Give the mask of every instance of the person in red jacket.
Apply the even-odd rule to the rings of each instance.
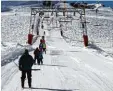
[[[43,35],[41,40],[40,38],[40,42],[42,43],[45,43],[45,39]]]

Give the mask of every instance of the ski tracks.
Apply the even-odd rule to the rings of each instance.
[[[77,79],[75,79],[77,74],[76,75],[76,70],[75,70],[70,69],[69,71],[69,68],[67,64],[64,63],[70,63],[65,59],[69,59],[67,57],[67,55],[63,54],[64,55],[60,54],[60,55],[55,54],[57,55],[54,54],[51,59],[51,63],[54,65],[57,65],[55,66],[54,67],[54,71],[57,73],[55,73],[57,77],[60,81],[60,83],[59,83],[61,88],[66,90],[69,89],[73,91],[79,90],[77,87]],[[73,73],[70,72],[74,71],[73,72]],[[75,77],[72,76],[73,74],[74,76]],[[58,53],[57,51],[56,53]],[[62,57],[63,55],[63,59]]]
[[[91,91],[113,91],[113,86],[111,84],[113,84],[113,82],[110,79],[108,79],[108,77],[102,72],[100,70],[97,70],[86,63],[83,61],[77,58],[75,58],[71,55],[71,59],[73,59],[73,61],[75,61],[78,66],[80,68],[78,69],[78,73],[79,74],[78,77],[79,77],[79,79],[83,79],[83,82],[81,82],[81,80],[79,80],[80,81],[80,84],[83,84],[84,80],[87,85],[84,84],[84,88],[86,88],[86,90],[83,91],[87,91],[88,90],[88,91],[91,90]],[[83,88],[83,85],[80,88]]]
[[[17,68],[13,62],[12,62],[8,64],[7,65],[2,67],[1,70],[2,68],[2,75],[1,76],[2,80],[2,84],[1,88],[3,89],[6,84],[7,86],[10,82],[12,78],[13,80],[13,78],[18,71],[19,73],[18,66]]]

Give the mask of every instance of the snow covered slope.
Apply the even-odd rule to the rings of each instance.
[[[57,22],[56,24],[56,19],[59,19],[60,15],[59,17],[55,17],[54,15],[49,18],[48,21],[44,20],[43,22],[44,26],[44,29],[40,29],[40,35],[43,35],[43,31],[47,32],[46,33],[47,54],[44,54],[44,60],[43,58],[44,64],[42,65],[33,65],[32,72],[32,88],[28,89],[27,78],[25,84],[25,89],[22,89],[21,86],[20,81],[21,73],[18,69],[17,65],[19,59],[25,48],[29,49],[29,53],[33,56],[33,49],[37,47],[39,44],[40,36],[32,46],[28,45],[26,45],[28,30],[29,30],[29,21],[30,13],[28,7],[27,9],[23,7],[20,7],[15,9],[11,12],[2,13],[2,26],[1,30],[2,38],[1,47],[2,51],[2,57],[1,78],[1,90],[4,91],[49,91],[47,90],[54,91],[113,91],[113,58],[110,57],[106,52],[113,54],[112,47],[113,49],[112,42],[113,24],[112,15],[113,15],[112,11],[105,11],[101,9],[101,10],[97,16],[96,16],[95,12],[88,10],[87,10],[86,14],[87,12],[86,18],[89,23],[87,27],[88,28],[88,32],[90,44],[91,46],[85,48],[83,44],[82,33],[79,17],[80,16],[76,14],[76,16],[72,16],[73,18],[72,24],[70,23],[63,23],[62,25],[63,29],[64,37],[61,37],[59,23]],[[94,27],[94,26],[97,22],[103,26]],[[103,17],[99,16],[103,15]]]
[[[12,62],[7,65],[2,67],[2,91],[27,91],[46,91],[50,90],[55,91],[112,91],[113,89],[113,85],[112,87],[113,81],[113,71],[112,73],[113,67],[113,61],[101,55],[95,55],[92,50],[90,50],[86,48],[77,47],[73,47],[66,43],[64,39],[60,36],[60,31],[59,29],[55,29],[50,31],[45,30],[47,35],[46,38],[47,50],[47,54],[44,54],[44,60],[43,58],[44,64],[40,66],[38,65],[34,65],[32,69],[32,88],[30,89],[28,89],[27,80],[27,78],[25,84],[25,89],[23,89],[21,88],[20,79],[21,74],[16,65]],[[39,40],[37,40],[33,46],[34,47],[36,48],[39,43]],[[19,56],[14,62],[15,62],[17,65]],[[33,51],[29,53],[33,56]],[[7,70],[11,69],[10,70],[10,71]],[[46,24],[45,27],[46,29]]]

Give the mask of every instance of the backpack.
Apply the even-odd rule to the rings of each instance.
[[[46,48],[46,44],[44,42],[43,44],[43,48]]]

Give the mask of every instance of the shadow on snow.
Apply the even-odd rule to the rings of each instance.
[[[36,89],[45,90],[58,91],[69,91],[78,90],[80,89],[59,89],[47,88],[41,88],[31,87],[31,89]],[[25,89],[30,89],[27,87],[25,87]]]
[[[33,71],[38,71],[42,69],[40,69],[30,69]]]
[[[42,64],[45,66],[57,66],[62,67],[66,67],[68,66],[58,65],[54,65],[46,64]]]

